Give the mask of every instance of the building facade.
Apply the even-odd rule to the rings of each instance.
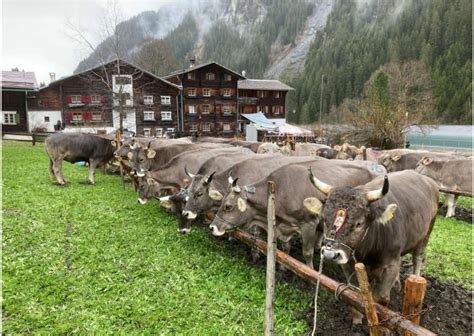
[[[28,104],[27,97],[31,92],[35,92],[38,88],[34,72],[17,71],[2,71],[1,87],[2,89],[2,116],[1,120],[3,132],[28,132],[28,120],[27,116]]]
[[[121,118],[123,128],[140,135],[151,136],[163,136],[168,132],[173,133],[177,131],[179,114],[178,116],[179,87],[146,71],[123,61],[116,60],[102,66],[51,82],[49,86],[40,90],[28,99],[31,113],[36,115],[50,111],[60,112],[62,125],[67,131],[81,131],[101,133],[106,133],[120,128]]]

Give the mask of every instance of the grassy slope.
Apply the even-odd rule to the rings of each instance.
[[[234,253],[203,230],[195,230],[191,235],[183,236],[177,234],[174,218],[161,211],[154,201],[142,207],[136,203],[136,197],[130,189],[122,190],[117,177],[98,174],[98,186],[79,185],[87,179],[87,169],[65,163],[64,172],[71,185],[65,188],[51,185],[47,171],[47,160],[41,146],[34,148],[30,145],[5,142],[3,148],[3,255],[4,333],[118,333],[173,333],[198,335],[209,334],[261,334],[265,286],[264,274],[258,270],[247,266],[241,253]],[[294,317],[294,311],[302,311],[311,300],[295,288],[282,284],[277,287],[277,330],[285,334],[301,334],[306,328],[305,322]]]
[[[136,197],[130,189],[122,190],[117,177],[98,174],[98,186],[79,185],[87,179],[87,169],[68,164],[64,165],[65,177],[72,182],[69,187],[63,188],[51,185],[47,170],[47,159],[41,146],[35,147],[25,143],[3,142],[3,292],[4,332],[9,333],[136,333],[223,334],[258,334],[262,332],[262,323],[265,281],[263,272],[246,265],[242,251],[232,251],[226,243],[218,242],[204,230],[194,230],[191,235],[183,236],[177,235],[175,221],[153,202],[140,206],[135,203]],[[471,280],[471,226],[454,220],[439,219],[437,223],[427,253],[428,262],[425,272],[444,280],[460,282],[469,287]],[[276,327],[280,334],[302,334],[306,327],[305,321],[296,318],[312,301],[311,297],[285,284],[279,284],[277,290]]]

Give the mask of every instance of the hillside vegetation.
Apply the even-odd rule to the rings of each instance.
[[[442,123],[471,123],[471,64],[472,60],[471,43],[471,1],[465,0],[442,1],[444,0],[422,1],[409,0],[405,1],[388,0],[386,1],[337,1],[324,30],[318,33],[307,57],[303,72],[291,82],[296,89],[296,93],[290,103],[290,110],[296,109],[297,113],[289,116],[292,122],[307,123],[316,121],[319,113],[321,84],[321,76],[325,75],[323,98],[323,115],[327,118],[331,109],[341,104],[345,98],[358,96],[362,93],[364,85],[374,71],[386,63],[413,59],[422,60],[427,66],[434,82],[434,91],[435,107],[432,113]]]

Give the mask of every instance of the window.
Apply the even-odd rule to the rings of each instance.
[[[196,89],[194,88],[189,88],[188,91],[188,96],[196,96]]]
[[[224,74],[224,80],[227,81],[231,81],[232,79],[231,75],[229,74]]]
[[[154,111],[144,111],[144,120],[146,121],[155,120],[154,113]],[[171,114],[170,117],[171,119]]]
[[[38,99],[37,103],[38,105],[38,107],[43,107],[43,103],[41,99]]]
[[[275,98],[279,98],[280,96],[280,92],[278,91],[274,91],[273,94],[274,99]]]
[[[206,105],[202,105],[202,113],[204,114],[208,114],[209,112],[209,105],[205,104]]]
[[[101,102],[101,96],[99,95],[91,95],[91,103],[94,104],[100,104]]]
[[[148,105],[152,105],[153,103],[153,96],[151,95],[144,95],[144,104]]]
[[[78,112],[73,112],[73,116],[72,120],[75,121],[81,121],[83,120],[82,115],[82,113]]]
[[[167,128],[167,133],[174,133],[175,129],[174,131],[174,128]]]
[[[114,76],[115,80],[115,84],[120,85],[127,85],[131,84],[132,79],[130,75],[126,75],[128,76]]]
[[[266,92],[264,91],[257,91],[257,93],[258,97],[262,98],[266,97]]]
[[[224,123],[223,126],[223,130],[224,132],[228,132],[231,131],[231,127],[229,123]]]
[[[210,132],[210,123],[203,123],[202,127],[202,131],[205,132]]]
[[[190,123],[190,127],[189,131],[192,132],[197,132],[198,130],[197,124],[193,124],[195,123],[191,124]]]
[[[100,112],[93,112],[92,115],[92,120],[95,121],[101,121],[102,119],[102,113]]]
[[[161,104],[164,105],[170,105],[171,103],[171,96],[161,96]]]
[[[228,97],[231,96],[231,90],[229,89],[224,89],[223,91],[223,95],[224,97]]]
[[[143,131],[144,137],[150,137],[151,131],[151,129],[149,128],[144,128]]]
[[[274,114],[281,114],[283,111],[283,107],[281,106],[274,106],[273,109]]]
[[[194,105],[189,105],[188,108],[189,108],[189,112],[190,114],[194,114],[197,113],[196,110],[196,106]]]
[[[3,112],[3,124],[8,125],[15,125],[17,124],[16,117],[16,112]]]
[[[223,108],[223,113],[226,114],[231,114],[230,106],[226,105],[224,105]]]
[[[82,103],[81,96],[82,95],[72,95],[71,98],[71,103],[74,104],[80,104]]]
[[[45,116],[44,118],[44,122],[50,122],[50,117],[49,116]]]
[[[210,72],[208,73],[206,73],[205,78],[207,80],[214,80],[215,78],[215,77],[214,73]]]
[[[194,80],[195,80],[195,72],[191,72],[187,73],[187,79]]]
[[[162,137],[163,135],[163,128],[156,128],[156,136],[158,137]]]
[[[204,88],[203,91],[203,96],[209,97],[210,95],[211,97],[211,90],[208,88]]]
[[[163,111],[165,112],[161,112],[161,120],[172,120],[172,116],[170,111]]]

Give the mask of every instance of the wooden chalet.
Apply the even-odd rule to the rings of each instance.
[[[182,123],[180,127],[184,134],[198,133],[202,135],[208,135],[224,137],[234,136],[245,131],[243,126],[246,122],[239,117],[243,113],[253,113],[262,112],[269,118],[285,118],[285,100],[287,92],[293,89],[277,80],[264,80],[246,79],[244,74],[240,74],[215,62],[211,62],[199,65],[195,65],[192,59],[189,68],[174,72],[164,78],[181,86],[182,92],[181,102],[182,106]]]
[[[64,129],[71,131],[80,131],[100,133],[108,133],[120,127],[120,109],[123,108],[123,128],[140,135],[151,136],[162,136],[168,132],[175,133],[178,128],[178,104],[180,90],[178,86],[122,60],[115,60],[108,63],[86,71],[53,81],[47,86],[28,99],[30,113],[38,114],[47,111],[54,111],[60,113]]]
[[[34,72],[16,71],[2,71],[1,85],[2,93],[2,116],[1,120],[2,124],[2,132],[28,132],[28,125],[27,112],[28,108],[27,95],[31,92],[35,92],[38,88]]]
[[[234,136],[236,132],[236,125],[238,118],[238,91],[237,84],[239,79],[243,79],[243,76],[215,62],[211,62],[196,66],[192,60],[190,67],[181,71],[177,71],[164,78],[178,85],[182,86],[182,119],[181,129],[186,134],[200,133],[204,136],[209,135],[224,137],[229,136]]]

